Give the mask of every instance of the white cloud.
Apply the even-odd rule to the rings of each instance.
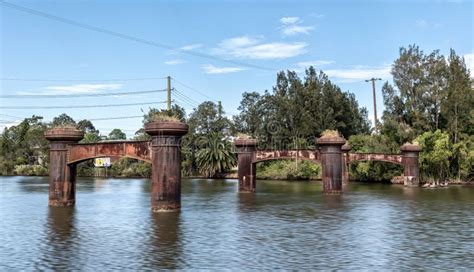
[[[474,51],[473,53],[465,54],[464,57],[467,68],[470,70],[470,75],[473,79],[474,77]]]
[[[209,64],[207,65],[202,66],[206,74],[220,74],[233,73],[245,70],[244,68],[238,67],[218,67]]]
[[[5,123],[0,123],[0,130],[4,131],[3,130],[4,128],[8,128],[12,126],[15,126],[21,123],[22,121],[20,120],[16,120],[18,121],[9,121]]]
[[[261,41],[261,39],[245,36],[237,37],[224,40],[213,50],[216,54],[234,57],[237,58],[270,60],[271,59],[284,59],[304,54],[306,51],[307,44],[303,42],[295,42],[291,43],[277,42],[265,43]]]
[[[61,94],[84,93],[95,93],[99,91],[120,89],[122,86],[122,84],[74,84],[76,85],[62,86],[53,86],[45,87],[45,89],[50,90],[42,93],[44,94]]]
[[[327,65],[335,63],[334,61],[322,60],[316,60],[312,61],[309,61],[299,62],[298,61],[297,66],[301,68],[306,68],[311,66],[316,67],[324,66]]]
[[[289,36],[293,36],[299,34],[309,34],[310,31],[314,29],[312,26],[304,26],[296,25],[293,25],[289,26],[283,27],[282,32],[284,35]]]
[[[73,84],[75,85],[61,86],[51,86],[45,87],[46,91],[40,92],[19,92],[19,94],[47,95],[53,95],[72,94],[95,93],[99,91],[110,90],[116,90],[121,88],[123,84]]]
[[[171,60],[163,62],[168,65],[176,65],[185,63],[185,61],[181,60]]]
[[[427,27],[429,25],[427,21],[423,20],[417,20],[415,23],[417,27],[422,28]]]
[[[180,47],[181,50],[188,51],[193,50],[199,48],[200,48],[204,45],[200,44],[189,44],[191,45],[187,45]]]
[[[355,82],[365,80],[373,77],[378,78],[386,79],[390,78],[391,74],[390,75],[391,68],[390,66],[376,67],[362,67],[358,66],[353,68],[345,69],[332,69],[324,71],[328,76],[337,80],[341,82]]]
[[[291,24],[295,24],[299,22],[300,22],[300,18],[298,17],[282,17],[280,20],[281,23],[287,25]]]
[[[325,17],[325,15],[323,14],[318,13],[314,12],[309,15],[314,18],[321,19]]]
[[[284,17],[279,20],[282,24],[281,31],[282,29],[282,34],[286,36],[293,36],[299,34],[309,34],[310,31],[314,29],[314,27],[312,26],[305,26],[301,25],[302,21],[299,17]]]
[[[439,23],[430,22],[422,19],[420,19],[415,22],[416,27],[421,28],[439,28],[443,26],[443,24]]]

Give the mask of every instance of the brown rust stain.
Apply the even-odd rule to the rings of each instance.
[[[72,164],[80,162],[89,159],[100,157],[127,157],[145,161],[151,162],[150,149],[150,142],[146,141],[131,141],[127,142],[106,143],[82,144],[75,144],[69,145],[68,150],[68,156],[67,163]]]
[[[402,155],[398,154],[393,154],[371,153],[349,153],[348,156],[348,163],[352,162],[361,161],[379,161],[393,163],[402,165],[403,164],[402,159]]]
[[[254,158],[252,162],[254,163],[268,160],[287,159],[296,159],[296,158],[304,160],[316,161],[320,161],[320,153],[316,150],[264,150],[262,151],[256,151],[254,154]]]

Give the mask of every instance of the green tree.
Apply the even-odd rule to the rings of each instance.
[[[419,157],[421,174],[424,179],[433,179],[437,181],[443,181],[447,179],[449,172],[450,160],[453,154],[451,144],[449,138],[449,134],[440,130],[436,130],[435,132],[426,132],[417,137],[415,141],[419,143],[422,149]]]
[[[304,148],[300,144],[308,146],[314,142],[314,138],[326,129],[339,130],[346,137],[359,133],[370,133],[370,128],[366,109],[359,106],[353,94],[344,92],[337,86],[331,82],[323,72],[317,74],[314,68],[310,67],[306,72],[304,80],[300,79],[294,71],[278,72],[275,86],[272,93],[266,91],[262,96],[257,93],[244,93],[239,109],[241,113],[234,119],[237,130],[259,138],[261,143],[266,147],[273,148]]]
[[[190,129],[193,133],[206,135],[212,132],[218,132],[227,133],[230,128],[230,123],[229,118],[225,117],[225,113],[220,102],[217,104],[213,102],[209,101],[205,101],[198,106],[190,115],[188,122]]]
[[[62,113],[62,114],[56,117],[54,117],[51,125],[54,127],[64,127],[71,126],[75,127],[76,125],[76,123],[73,118],[68,115],[64,113]]]
[[[449,65],[449,72],[447,80],[447,90],[446,99],[441,104],[441,110],[443,118],[446,120],[446,129],[452,134],[453,143],[457,143],[460,134],[474,135],[474,97],[473,82],[470,78],[469,70],[467,68],[464,59],[456,54],[454,50],[451,50],[448,61]]]
[[[124,140],[126,139],[126,135],[122,130],[115,128],[117,129],[114,129],[109,133],[108,138],[110,140]]]
[[[200,148],[196,156],[196,162],[200,173],[207,177],[215,177],[220,176],[224,173],[232,168],[236,163],[236,157],[233,151],[233,147],[232,143],[225,139],[224,140],[222,133],[212,132],[207,135],[207,136],[200,139]]]

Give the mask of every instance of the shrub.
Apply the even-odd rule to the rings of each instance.
[[[46,167],[39,165],[16,165],[14,170],[14,174],[18,175],[29,176],[43,176],[48,175],[48,170]]]
[[[315,163],[307,161],[298,161],[298,163],[294,160],[280,160],[278,161],[265,162],[257,164],[257,177],[261,179],[279,179],[290,180],[301,179],[303,180],[316,179],[320,178],[321,172],[321,168],[320,164]]]

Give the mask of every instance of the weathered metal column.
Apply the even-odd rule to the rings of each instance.
[[[256,188],[256,168],[252,161],[256,147],[257,143],[257,139],[236,139],[234,143],[236,147],[238,156],[238,170],[239,188],[239,192],[255,192]]]
[[[50,153],[49,176],[49,206],[63,207],[68,206],[73,206],[75,202],[76,172],[76,164],[68,165],[67,161],[68,145],[79,142],[84,136],[84,132],[73,128],[54,128],[45,132],[45,137],[50,143]]]
[[[402,145],[400,149],[402,154],[402,161],[404,168],[404,185],[407,186],[415,187],[420,185],[419,162],[418,163],[419,154],[420,150],[421,152],[421,148],[419,145],[406,143],[406,144]]]
[[[340,194],[342,191],[342,163],[343,165],[342,156],[343,158],[341,148],[346,142],[344,138],[337,136],[324,136],[317,139],[316,142],[320,149],[322,169],[323,193],[328,194]]]
[[[181,204],[181,155],[180,144],[182,136],[188,132],[188,125],[180,122],[167,121],[165,122],[153,122],[145,124],[145,132],[152,136],[151,147],[152,174],[151,187],[151,208],[153,212],[162,212],[179,211]]]
[[[350,145],[347,143],[341,147],[342,155],[342,183],[345,185],[349,183],[349,152],[351,149]]]

